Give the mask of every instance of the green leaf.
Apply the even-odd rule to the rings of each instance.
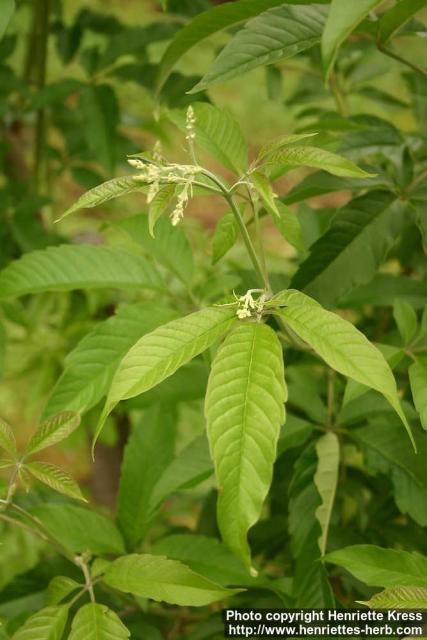
[[[160,556],[146,554],[142,555],[133,554],[119,558],[110,564],[105,573],[104,582],[115,589],[141,597],[183,606],[203,606],[230,596],[241,591],[237,589],[226,589],[196,573],[180,562]]]
[[[419,205],[416,210],[416,222],[421,234],[424,252],[427,254],[427,214],[426,210],[425,205]]]
[[[245,140],[238,124],[227,111],[218,108],[208,103],[193,103],[193,107],[196,120],[194,125],[195,135],[195,146],[201,148],[230,170],[240,174],[247,169],[247,148]],[[182,131],[186,132],[186,111],[176,110],[170,110],[169,116],[172,122]]]
[[[368,601],[357,601],[361,604],[365,604],[372,609],[427,609],[427,589],[419,587],[391,587],[381,592],[376,594]]]
[[[31,509],[31,513],[40,520],[49,533],[74,552],[83,553],[87,551],[98,554],[121,554],[126,552],[121,534],[110,519],[94,511],[79,505],[60,503],[45,503]]]
[[[144,251],[155,259],[165,267],[185,284],[191,282],[193,276],[194,266],[193,258],[191,248],[183,230],[172,226],[169,220],[164,219],[160,219],[157,224],[156,235],[154,239],[150,233],[148,216],[145,214],[140,214],[115,223],[114,226],[125,232],[135,242],[143,247]]]
[[[91,189],[85,193],[61,216],[55,221],[57,222],[69,215],[80,209],[98,206],[103,203],[120,196],[137,191],[145,191],[144,185],[133,176],[123,176],[109,180]]]
[[[281,199],[285,204],[289,205],[306,200],[313,197],[330,193],[352,191],[350,192],[360,191],[364,189],[384,188],[388,186],[387,179],[382,174],[376,177],[362,178],[345,178],[332,175],[322,171],[318,171],[308,175],[300,182],[285,196]]]
[[[126,640],[130,637],[130,633],[117,615],[117,614],[104,605],[96,603],[89,603],[80,608],[74,617],[70,633],[68,640]]]
[[[272,216],[273,222],[285,240],[295,247],[298,251],[303,252],[305,251],[302,235],[301,227],[297,215],[290,210],[286,205],[279,201],[276,201],[276,207],[280,217]]]
[[[414,586],[427,587],[427,559],[417,553],[380,548],[373,545],[353,545],[325,555],[326,561],[343,567],[361,581],[370,586],[390,587],[401,586]]]
[[[275,299],[287,307],[278,311],[278,315],[284,319],[289,326],[298,336],[312,347],[325,361],[328,365],[340,373],[380,392],[384,396],[400,417],[414,445],[412,433],[400,405],[396,384],[392,371],[381,353],[358,329],[338,315],[324,309],[311,298],[300,292],[293,290],[289,290],[269,300],[271,305],[275,305]]]
[[[0,40],[2,39],[10,21],[15,10],[15,0],[1,0],[0,5]]]
[[[401,297],[408,301],[413,307],[418,309],[424,307],[427,301],[427,293],[423,282],[404,276],[395,276],[391,274],[383,273],[379,273],[367,284],[359,287],[343,298],[340,302],[340,306],[344,308],[360,307],[366,304],[372,305],[375,307],[381,307],[392,306],[396,297]]]
[[[89,84],[80,94],[79,106],[83,119],[84,127],[83,131],[86,137],[88,146],[97,160],[101,163],[111,175],[114,171],[116,160],[116,129],[119,118],[119,110],[116,96],[112,88],[108,85],[101,85]]]
[[[67,291],[77,289],[108,288],[140,289],[145,288],[158,290],[163,287],[162,279],[155,268],[143,256],[136,256],[122,250],[102,246],[80,245],[63,245],[58,247],[50,247],[46,250],[34,251],[11,263],[0,272],[0,299],[17,297],[28,294],[34,294],[49,291]]]
[[[31,438],[26,450],[26,455],[30,455],[54,445],[66,438],[77,429],[80,423],[80,415],[72,411],[66,411],[55,415],[48,419],[42,422],[38,429]]]
[[[226,544],[249,566],[250,562],[250,551],[247,540],[247,531],[258,519],[270,485],[280,428],[285,419],[284,404],[286,396],[282,347],[274,331],[266,325],[255,323],[240,323],[227,337],[215,357],[209,379],[205,407],[208,435],[219,488],[217,515],[219,528]]]
[[[322,555],[325,555],[329,528],[338,480],[340,456],[339,442],[337,436],[332,431],[319,438],[316,444],[316,451],[318,459],[318,464],[316,472],[314,476],[314,482],[321,498],[322,502],[320,506],[316,509],[315,515],[320,524],[322,533],[319,539],[319,547]]]
[[[405,345],[408,345],[412,340],[417,332],[418,324],[416,312],[413,308],[407,301],[397,298],[394,303],[393,308],[393,315],[399,331]]]
[[[212,264],[216,264],[232,247],[236,242],[239,233],[237,224],[233,213],[229,212],[222,216],[216,226],[212,242]]]
[[[425,461],[427,453],[427,434],[418,430],[415,434],[418,452],[418,456],[414,453],[398,424],[384,417],[377,419],[367,426],[352,431],[352,437],[362,448],[366,466],[370,471],[387,475],[391,480],[393,487],[393,492],[396,503],[401,512],[408,515],[421,526],[427,526],[427,480],[425,472]]]
[[[325,22],[327,10],[319,5],[290,6],[283,4],[282,6],[269,9],[247,23],[243,29],[239,30],[227,46],[223,49],[201,81],[192,89],[192,93],[204,90],[208,87],[234,78],[262,65],[267,65],[293,56],[302,51],[309,49],[319,42]]]
[[[265,174],[259,171],[252,171],[249,176],[251,181],[262,200],[267,210],[274,216],[280,216],[276,201],[275,199],[276,197],[274,193],[270,182]]]
[[[408,372],[412,394],[415,406],[420,418],[420,421],[423,429],[427,431],[427,367],[424,361],[418,360],[410,365]]]
[[[86,411],[96,405],[107,393],[116,370],[122,358],[141,337],[171,319],[177,314],[171,310],[152,301],[121,306],[115,315],[100,323],[79,342],[75,348],[65,357],[65,369],[54,388],[44,412],[44,416],[49,416],[61,410]]]
[[[385,43],[403,26],[417,13],[427,6],[427,0],[402,0],[380,16],[379,27],[379,36],[382,42]]]
[[[134,428],[125,448],[121,471],[118,501],[118,523],[121,529],[130,549],[134,549],[145,536],[153,516],[150,507],[150,502],[153,490],[165,470],[174,457],[175,423],[172,415],[159,406],[145,413],[142,419]]]
[[[293,168],[296,167],[305,166],[323,170],[334,175],[338,176],[354,178],[366,178],[374,175],[368,173],[346,158],[321,148],[310,146],[289,146],[274,153],[271,153],[266,160],[267,164],[289,165]]]
[[[237,2],[221,5],[210,10],[201,12],[191,22],[180,29],[166,50],[160,63],[158,82],[158,90],[162,87],[174,67],[181,57],[195,45],[213,34],[243,22],[272,7],[284,4],[284,0],[238,0]],[[299,0],[293,0],[293,4],[298,4]]]
[[[168,184],[159,189],[149,205],[149,217],[148,222],[150,235],[154,238],[155,236],[154,230],[157,222],[160,217],[167,209],[172,200],[175,193],[176,185],[172,184]]]
[[[50,606],[42,609],[28,618],[22,627],[13,635],[12,640],[61,640],[64,631],[68,616],[68,605],[62,605],[60,606]]]
[[[78,589],[82,589],[82,585],[71,578],[67,576],[55,576],[49,583],[47,595],[47,601],[49,605],[57,605],[69,595]]]
[[[323,65],[326,79],[330,75],[338,50],[345,40],[352,32],[366,17],[374,8],[380,4],[382,0],[358,0],[356,3],[351,0],[332,0],[328,17],[322,36],[321,46],[322,50]]]
[[[95,440],[99,434],[106,418],[117,403],[121,400],[133,397],[152,388],[171,375],[183,365],[204,351],[226,332],[236,320],[235,310],[213,307],[201,310],[189,315],[170,322],[156,329],[143,337],[130,349],[122,360],[115,374],[99,424],[96,431]]]
[[[16,442],[14,434],[12,429],[5,421],[0,418],[0,448],[2,448],[13,458],[15,458],[17,453]]]
[[[399,233],[405,224],[405,209],[390,193],[375,191],[353,200],[338,211],[329,228],[310,248],[310,255],[301,265],[291,281],[291,286],[304,291],[326,305],[333,305],[352,289],[371,280],[393,246]]]
[[[296,134],[292,134],[280,137],[279,139],[267,143],[262,146],[260,150],[255,164],[257,164],[261,161],[266,159],[270,154],[275,153],[279,151],[285,146],[291,145],[299,142],[308,138],[318,135],[316,132],[312,132],[310,133]]]
[[[82,494],[78,485],[65,471],[51,464],[40,462],[25,464],[25,469],[38,480],[56,491],[64,494],[76,499],[86,501]]]

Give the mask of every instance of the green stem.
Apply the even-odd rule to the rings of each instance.
[[[377,41],[377,47],[381,52],[390,57],[410,68],[417,73],[427,78],[427,70],[422,68],[403,57],[398,54],[391,49],[385,46],[381,41]]]
[[[48,37],[49,33],[49,16],[50,0],[35,0],[35,18],[36,49],[35,53],[37,66],[36,71],[36,86],[39,91],[45,86]],[[36,193],[40,193],[43,174],[43,166],[45,153],[46,133],[46,112],[44,108],[40,108],[37,112],[35,134],[33,180]]]
[[[258,247],[260,258],[260,264],[262,271],[264,280],[267,284],[266,290],[270,294],[272,293],[268,275],[262,232],[260,220],[259,210],[254,201],[254,200],[250,189],[248,185],[247,190],[250,204],[254,218],[255,222],[255,227],[256,235],[258,242]]]

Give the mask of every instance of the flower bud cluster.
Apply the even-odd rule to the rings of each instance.
[[[250,317],[255,317],[259,320],[261,317],[267,297],[265,291],[261,289],[250,289],[243,296],[237,297],[237,303],[238,307],[236,313],[239,319],[244,319]],[[256,300],[253,296],[254,293],[259,293],[259,296]]]

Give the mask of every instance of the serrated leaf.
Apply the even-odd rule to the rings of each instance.
[[[106,418],[117,403],[121,400],[133,397],[149,390],[171,375],[180,367],[204,351],[227,331],[236,320],[235,310],[215,307],[204,309],[179,319],[173,320],[142,337],[128,352],[122,360],[114,376],[104,409],[96,432],[95,439],[100,432]]]
[[[401,407],[393,374],[381,352],[353,325],[338,315],[324,309],[313,299],[300,292],[293,290],[289,290],[275,298],[286,307],[277,312],[297,335],[314,349],[325,361],[328,365],[340,373],[382,393],[399,416],[408,432],[409,437],[415,446],[411,430]],[[269,303],[274,306],[275,297]]]
[[[11,640],[61,640],[68,616],[68,605],[52,606],[44,608],[29,617],[24,624],[13,636]]]
[[[26,455],[31,455],[46,448],[54,445],[68,437],[71,433],[77,429],[80,423],[80,416],[76,412],[70,411],[66,411],[55,415],[48,419],[42,422],[37,431],[35,432],[26,448]]]
[[[44,503],[31,509],[31,513],[40,520],[49,533],[72,551],[78,553],[83,553],[87,551],[97,554],[121,554],[126,552],[121,534],[110,519],[94,510],[76,504],[60,503]]]
[[[67,291],[77,289],[110,288],[138,289],[145,288],[157,290],[163,288],[162,280],[156,269],[142,256],[137,256],[119,249],[89,245],[64,245],[28,253],[18,260],[11,263],[0,272],[0,299],[16,297],[50,291]]]
[[[366,178],[374,175],[365,171],[359,167],[350,160],[327,150],[311,146],[289,146],[274,153],[271,153],[266,160],[267,164],[271,164],[288,165],[292,167],[298,167],[305,166],[323,170],[336,176],[355,178]]]
[[[324,72],[327,79],[330,74],[339,48],[345,40],[358,25],[374,8],[380,4],[382,0],[358,0],[358,2],[353,2],[353,0],[332,0],[328,17],[322,36],[321,44]]]
[[[125,448],[121,471],[118,500],[118,523],[121,529],[130,549],[134,549],[146,534],[153,516],[150,505],[153,490],[163,473],[174,457],[175,437],[175,421],[172,414],[157,406],[145,413],[143,417],[133,429]]]
[[[276,201],[276,206],[280,217],[272,216],[273,222],[285,240],[299,251],[304,253],[305,249],[303,241],[301,227],[297,215],[290,210],[286,205],[279,201]]]
[[[393,315],[399,331],[405,345],[408,345],[412,340],[417,332],[418,324],[416,312],[413,308],[407,301],[397,298],[394,303],[393,308]]]
[[[160,188],[149,205],[148,223],[150,235],[154,238],[156,234],[154,232],[156,223],[160,217],[167,209],[173,198],[175,192],[176,186],[171,183]]]
[[[130,636],[130,632],[115,613],[106,606],[98,603],[89,603],[80,608],[74,617],[70,633],[68,640],[127,640]]]
[[[381,592],[376,594],[368,601],[357,601],[361,604],[365,604],[372,609],[422,609],[427,609],[427,588],[417,587],[401,587],[391,587]]]
[[[269,9],[248,22],[243,29],[239,30],[227,46],[223,49],[201,81],[192,89],[192,93],[204,90],[208,87],[229,80],[261,65],[267,65],[293,56],[300,52],[310,48],[319,42],[326,19],[327,11],[323,6],[317,4],[297,6],[284,5]]]
[[[367,426],[352,430],[352,437],[362,448],[366,467],[370,472],[385,474],[390,478],[396,503],[401,513],[408,515],[421,526],[427,526],[427,480],[425,472],[425,461],[427,453],[427,434],[419,431],[415,434],[418,454],[415,454],[401,429],[400,425],[385,417],[378,418]]]
[[[43,415],[49,416],[61,410],[86,411],[97,404],[107,393],[116,370],[121,360],[131,347],[145,334],[175,317],[174,311],[154,302],[144,302],[120,307],[115,315],[102,322],[89,332],[65,358],[65,369],[54,387]]]
[[[353,200],[338,211],[329,228],[310,248],[310,255],[301,265],[291,281],[291,286],[304,291],[326,305],[332,305],[356,287],[370,281],[393,246],[406,221],[405,209],[389,192],[375,191]]]
[[[133,554],[115,560],[107,569],[104,576],[104,580],[106,584],[120,591],[138,596],[181,606],[203,606],[230,596],[241,591],[237,589],[227,589],[194,572],[185,565],[175,560],[171,560],[161,556],[145,554],[141,555]]]
[[[216,264],[232,247],[235,243],[238,237],[239,232],[238,229],[234,214],[230,212],[224,215],[216,225],[212,242],[212,264]]]
[[[84,586],[67,576],[55,576],[49,583],[47,595],[47,601],[49,605],[57,605],[69,595],[78,589],[82,589]]]
[[[294,144],[308,138],[316,136],[318,134],[314,132],[298,134],[292,134],[283,136],[277,140],[272,141],[267,143],[262,146],[260,150],[255,165],[266,158],[271,154],[279,151],[282,147]]]
[[[286,396],[282,347],[274,331],[266,325],[257,323],[241,323],[229,334],[219,349],[212,366],[205,402],[208,436],[219,488],[217,513],[219,529],[226,544],[250,567],[250,551],[247,539],[247,531],[258,519],[270,485],[280,428],[285,419],[284,404]]]
[[[419,360],[411,364],[408,371],[411,389],[415,407],[419,415],[422,428],[427,431],[427,365],[422,361]]]
[[[322,171],[319,171],[308,175],[300,182],[285,196],[281,199],[285,204],[289,205],[306,200],[310,198],[329,193],[352,191],[350,192],[360,191],[364,189],[380,189],[387,188],[389,179],[381,174],[376,177],[362,178],[345,178],[332,175]]]
[[[2,39],[15,10],[15,0],[2,0],[1,4],[0,19],[0,40]]]
[[[316,472],[314,476],[314,482],[322,501],[321,505],[316,510],[315,515],[321,527],[321,535],[318,541],[321,554],[325,555],[328,536],[329,526],[333,508],[338,479],[340,456],[339,442],[337,436],[332,431],[319,438],[316,444],[316,451],[318,459],[318,463]]]
[[[195,119],[194,130],[196,135],[194,143],[197,148],[201,148],[226,167],[240,175],[247,169],[247,148],[245,140],[238,124],[227,111],[206,103],[193,103]],[[170,110],[169,116],[173,123],[182,131],[186,132],[186,111],[176,110]]]
[[[33,462],[25,465],[25,469],[30,472],[30,474],[38,480],[60,493],[62,493],[76,499],[86,501],[82,494],[78,485],[69,474],[54,465],[41,462]]]
[[[267,210],[274,216],[280,216],[272,186],[266,175],[259,171],[252,171],[249,176],[251,181],[262,200]]]
[[[427,587],[427,559],[420,554],[382,548],[371,545],[353,545],[325,555],[326,561],[343,567],[364,583],[370,586],[390,587],[401,586],[414,586]]]
[[[61,221],[69,215],[80,209],[95,207],[117,197],[133,192],[144,190],[144,185],[133,176],[123,176],[109,180],[91,189],[85,193],[62,215],[55,222]]]
[[[380,16],[379,27],[379,36],[382,42],[385,43],[403,26],[417,13],[427,6],[427,0],[402,0]]]
[[[0,448],[2,448],[13,458],[15,458],[17,453],[15,436],[11,427],[5,421],[0,418]]]

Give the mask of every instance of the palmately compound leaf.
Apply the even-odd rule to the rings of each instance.
[[[411,389],[415,407],[419,415],[421,424],[423,429],[427,430],[427,364],[423,361],[419,360],[411,364],[408,371]]]
[[[354,545],[330,553],[325,556],[326,561],[344,568],[367,585],[385,587],[406,586],[427,587],[427,558],[417,553],[412,553],[404,551],[387,549],[371,545]]]
[[[12,429],[9,424],[0,418],[0,448],[4,449],[12,458],[15,458],[17,452],[16,443],[15,437]]]
[[[143,336],[127,353],[121,362],[113,379],[103,412],[100,419],[95,436],[95,441],[101,430],[106,418],[115,406],[122,400],[130,398],[149,390],[171,375],[183,365],[204,351],[226,332],[236,320],[235,309],[214,307],[201,310],[168,323]]]
[[[382,0],[359,0],[355,2],[352,0],[332,0],[328,17],[321,41],[323,64],[326,79],[328,78],[333,66],[338,49],[344,41],[364,18],[377,6],[381,4]]]
[[[399,586],[388,588],[381,592],[376,594],[368,601],[357,601],[361,604],[365,604],[372,609],[427,609],[427,588],[417,587],[407,587]]]
[[[215,357],[209,379],[205,405],[209,441],[219,487],[218,508],[218,524],[224,541],[249,567],[251,562],[247,534],[248,530],[258,519],[271,482],[272,474],[280,428],[285,419],[284,403],[286,398],[283,357],[281,345],[274,331],[268,325],[251,322],[239,324],[227,337]]]
[[[291,167],[298,167],[305,166],[323,170],[337,176],[355,178],[365,178],[373,176],[362,169],[350,160],[344,157],[321,148],[310,146],[289,146],[269,155],[266,161],[268,164],[283,165],[288,165]]]
[[[140,181],[135,178],[135,176],[130,175],[115,178],[107,181],[91,189],[85,193],[61,216],[56,221],[58,222],[79,209],[95,207],[114,198],[136,191],[142,191],[146,190],[146,186]]]
[[[196,573],[180,562],[160,556],[145,554],[141,555],[133,554],[118,559],[111,563],[104,574],[104,582],[115,589],[141,597],[183,606],[204,606],[233,595],[242,590],[236,589],[227,589]]]
[[[339,441],[335,433],[331,431],[320,438],[316,444],[316,451],[318,458],[318,464],[316,472],[314,476],[314,482],[321,498],[322,502],[320,506],[316,509],[315,515],[320,524],[322,533],[319,539],[319,545],[322,556],[326,553],[326,548],[329,528],[338,480],[339,465],[340,459]]]
[[[130,636],[130,632],[115,613],[106,606],[98,603],[89,603],[80,608],[74,617],[72,624],[71,631],[68,640],[127,640]]]
[[[35,478],[53,489],[68,496],[76,499],[86,501],[83,496],[77,483],[73,480],[69,474],[54,465],[41,462],[34,462],[25,465],[25,469]]]
[[[80,417],[78,413],[71,411],[66,411],[57,414],[42,422],[40,426],[31,439],[26,449],[26,455],[33,454],[46,448],[54,445],[68,437],[71,433],[77,429],[80,423]]]
[[[22,627],[20,627],[13,636],[13,640],[61,640],[67,620],[68,614],[68,605],[61,605],[59,606],[50,606],[42,609],[28,618]]]
[[[338,315],[326,310],[312,298],[300,292],[293,290],[288,290],[271,299],[269,305],[275,305],[275,299],[282,308],[277,313],[301,339],[312,347],[315,352],[323,358],[328,365],[340,373],[356,381],[380,392],[395,410],[405,426],[415,449],[415,444],[410,427],[402,410],[397,392],[396,383],[390,367],[381,352],[353,325]]]
[[[221,52],[201,81],[192,89],[193,93],[203,90],[210,86],[230,80],[259,66],[273,63],[293,56],[316,45],[320,40],[323,28],[325,24],[327,12],[326,8],[317,4],[298,6],[284,5],[269,9],[247,23],[243,29],[239,30],[230,42]]]
[[[111,288],[120,288],[138,290],[146,288],[158,290],[165,287],[157,270],[142,256],[135,255],[119,249],[90,245],[63,245],[24,254],[22,258],[12,262],[0,272],[0,299],[11,298],[50,291],[68,291],[78,289]]]

